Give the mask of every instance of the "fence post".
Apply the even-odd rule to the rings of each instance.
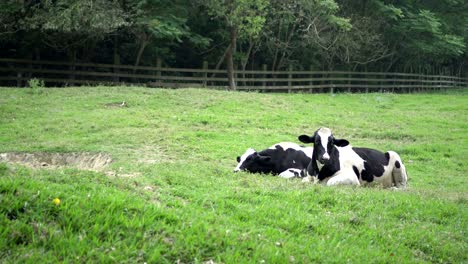
[[[22,87],[22,78],[21,80],[22,76],[22,72],[17,72],[17,87]]]
[[[438,72],[439,88],[439,92],[442,92],[442,88],[443,90],[442,86],[444,85],[443,82],[443,73],[442,68],[439,68]]]
[[[420,84],[419,87],[418,92],[421,93],[424,91],[424,70],[421,66],[419,72],[420,76],[419,80]]]
[[[427,83],[426,82],[428,74],[428,72],[425,68],[423,71],[424,71],[424,74],[422,78],[422,91],[425,92],[427,91],[427,85],[426,85]]]
[[[320,83],[321,87],[319,88],[319,92],[322,93],[322,92],[324,93],[326,92],[325,85],[325,81],[323,79],[325,78],[326,74],[322,73],[320,76],[320,80],[321,78]]]
[[[31,62],[27,64],[29,65],[28,66],[29,72],[27,74],[27,78],[30,80],[32,77],[33,71],[32,73],[33,66],[32,62]],[[27,58],[31,61],[33,60],[33,54],[30,54],[29,58]]]
[[[288,93],[291,93],[292,79],[292,75],[291,73],[292,69],[292,65],[289,65],[288,72],[289,70],[288,77]]]
[[[114,52],[114,65],[116,66],[120,65],[120,54],[116,52],[115,54]],[[113,70],[114,74],[119,74],[120,72],[119,68],[115,66]],[[114,76],[113,81],[116,82],[120,82],[120,78],[119,75],[115,75],[117,76]]]
[[[381,93],[385,92],[384,91],[383,87],[382,78],[381,79],[380,75],[375,75],[374,78],[379,78],[380,80],[378,81],[379,87],[380,94]],[[377,77],[378,76],[380,77]],[[385,79],[385,76],[384,77]]]
[[[347,75],[348,79],[348,93],[351,93],[352,92],[351,85],[351,73],[350,73]]]
[[[262,82],[262,88],[263,88],[262,92],[266,92],[266,84],[267,82],[266,81],[267,75],[268,74],[264,73],[262,77],[263,77],[264,80]],[[267,64],[262,64],[262,71],[264,72],[268,71],[267,70]]]
[[[235,89],[233,90],[237,90],[238,89],[238,85],[241,83],[238,80],[239,75],[238,71],[239,73],[239,66],[238,64],[234,64],[234,77]]]
[[[157,58],[156,66],[157,68],[156,76],[157,80],[156,84],[161,87],[163,84],[161,78],[162,74],[161,69],[162,65],[162,61],[161,58]]]
[[[76,69],[76,64],[75,66],[76,60],[76,52],[77,51],[73,50],[71,56],[72,61],[69,69],[71,74],[69,76],[70,80],[71,80],[69,84],[70,86],[74,86],[76,84],[72,81],[75,80],[75,75],[74,73]]]
[[[452,75],[454,73],[451,72],[451,77],[450,76],[451,81],[451,85],[450,86],[451,90],[453,90],[455,86],[455,82],[456,80],[454,76],[455,75]]]
[[[309,76],[311,79],[313,78],[313,74],[312,74],[314,66],[312,65],[310,65],[309,69],[311,73]],[[313,93],[313,85],[314,85],[312,80],[310,82],[310,86],[309,93]]]
[[[208,71],[207,73],[208,67],[208,61],[203,61],[203,87],[206,88],[208,83],[208,79],[207,81],[208,75]]]
[[[364,81],[365,93],[369,93],[369,89],[368,84],[369,86],[367,79],[368,77],[367,76],[369,75],[363,74],[359,76],[361,76],[364,80],[365,79]],[[366,71],[367,73],[367,68]],[[362,83],[361,81],[360,83]]]

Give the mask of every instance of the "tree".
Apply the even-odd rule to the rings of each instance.
[[[18,24],[18,19],[22,11],[23,5],[21,2],[14,0],[6,0],[1,2],[0,3],[0,39],[3,37],[7,37],[12,35],[19,31]]]
[[[122,27],[126,25],[125,15],[119,4],[113,1],[103,0],[86,0],[82,1],[64,0],[56,1],[42,1],[37,4],[29,4],[24,7],[26,11],[20,23],[21,29],[29,33],[37,32],[37,38],[48,46],[57,51],[64,51],[68,53],[72,60],[74,60],[78,49],[82,50],[84,56],[91,57],[91,53],[95,50],[96,43],[104,39],[110,34]]]
[[[419,1],[406,0],[400,1],[366,0],[358,1],[341,1],[344,9],[355,17],[368,18],[373,31],[379,36],[380,42],[388,48],[388,56],[381,58],[387,60],[386,70],[391,68],[396,64],[402,65],[406,68],[417,68],[424,66],[430,68],[437,64],[461,57],[466,51],[466,29],[461,29],[460,25],[468,22],[468,6],[463,0]]]
[[[234,56],[236,51],[236,47],[238,39],[257,38],[264,25],[266,8],[268,5],[268,0],[225,0],[221,1],[217,0],[201,0],[200,3],[208,9],[208,13],[213,17],[222,20],[220,21],[226,25],[226,31],[229,35],[229,43],[223,56],[224,56],[227,68],[227,72],[229,83],[230,90],[236,90],[236,83],[234,77]]]
[[[141,58],[146,47],[156,41],[165,42],[182,42],[183,38],[201,45],[208,45],[208,39],[192,32],[187,24],[187,20],[191,7],[190,2],[178,0],[179,1],[163,0],[134,0],[130,1],[124,1],[123,5],[129,18],[129,26],[126,28],[135,36],[139,46],[134,64],[136,66],[140,64]]]
[[[272,0],[268,14],[265,29],[262,33],[262,44],[263,49],[262,53],[265,58],[272,66],[272,70],[277,70],[286,68],[288,64],[294,63],[304,66],[304,64],[310,65],[317,55],[322,52],[327,53],[330,48],[336,41],[336,34],[342,31],[347,31],[351,27],[348,19],[338,16],[339,7],[334,0],[322,1],[294,0]]]

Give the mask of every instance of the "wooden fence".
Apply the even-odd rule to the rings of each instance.
[[[58,61],[40,61],[4,58],[0,58],[0,86],[27,86],[28,81],[33,78],[41,79],[49,86],[97,85],[101,84],[110,85],[135,84],[156,87],[178,88],[187,87],[206,87],[227,88],[228,82],[226,70],[220,70],[208,69],[208,63],[204,62],[202,69],[191,69],[162,67],[162,63],[159,59],[156,67],[106,64],[57,62]],[[367,92],[371,91],[390,92],[411,92],[446,89],[468,88],[468,78],[442,75],[425,75],[406,73],[372,72],[324,71],[296,71],[291,69],[287,71],[268,71],[264,65],[261,70],[236,71],[237,90],[285,91],[290,92],[296,91],[319,92],[327,91],[334,92],[342,91],[349,92]]]

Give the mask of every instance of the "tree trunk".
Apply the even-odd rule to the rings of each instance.
[[[137,67],[140,63],[141,58],[146,47],[149,43],[149,39],[145,33],[143,33],[140,38],[140,45],[135,62],[134,66]],[[134,67],[133,72],[135,75],[136,69]]]
[[[74,48],[69,51],[69,62],[71,62],[70,67],[69,66],[70,73],[69,78],[70,80],[68,84],[71,86],[73,86],[76,84],[72,81],[75,80],[75,76],[76,77],[74,73],[76,69],[75,62],[76,64],[77,54],[76,48]]]
[[[233,26],[232,25],[230,32],[230,39],[231,43],[230,44],[230,48],[227,53],[226,56],[227,73],[228,77],[229,85],[230,90],[236,90],[236,85],[234,75],[234,68],[233,57],[236,49],[237,33],[237,28]]]
[[[292,38],[294,34],[296,25],[294,23],[290,31],[288,32],[286,32],[286,47],[288,47],[290,42],[291,42]],[[287,52],[287,48],[283,49],[282,54],[277,64],[277,67],[278,69],[283,66],[285,58],[286,58]],[[288,55],[288,59],[290,57],[289,53]]]
[[[221,66],[222,62],[226,60],[226,57],[228,52],[231,48],[231,44],[229,44],[222,56],[216,65],[214,69],[217,70],[219,70],[220,66]],[[211,76],[211,77],[215,77],[216,75],[216,73],[213,73]]]
[[[242,78],[245,78],[245,72],[247,64],[248,64],[249,58],[252,52],[253,46],[254,48],[254,43],[255,43],[253,39],[251,38],[249,38],[249,46],[246,52],[246,54],[245,58],[241,63],[241,69],[243,73],[242,76]],[[245,86],[247,85],[245,81],[243,81],[243,85]]]
[[[113,63],[116,67],[116,65],[120,65],[120,56],[119,43],[119,39],[117,34],[115,34],[113,40]],[[119,68],[114,67],[113,71],[115,74],[119,74],[120,71]],[[119,76],[114,76],[113,79],[114,82],[120,82],[120,80]]]
[[[276,47],[273,58],[272,69],[270,70],[275,71],[276,69],[277,59],[279,51],[279,49],[280,48]],[[280,41],[281,39],[281,32],[282,24],[282,20],[279,21],[278,29],[277,40]]]

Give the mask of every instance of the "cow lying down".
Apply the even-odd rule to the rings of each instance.
[[[283,178],[304,177],[304,172],[311,160],[313,149],[312,147],[302,147],[295,143],[287,142],[281,142],[274,145],[267,149],[258,152],[251,148],[250,148],[241,156],[237,157],[238,164],[234,171],[234,172],[243,171],[247,171],[253,173],[260,173],[278,175]]]
[[[299,140],[304,143],[313,143],[314,147],[312,159],[307,168],[307,175],[309,179],[328,185],[367,185],[371,183],[380,183],[386,188],[392,187],[401,188],[405,188],[407,183],[407,176],[406,169],[397,153],[390,151],[383,153],[377,150],[366,148],[360,148],[352,147],[347,140],[335,138],[329,128],[320,128],[311,136],[303,135],[299,136]]]

